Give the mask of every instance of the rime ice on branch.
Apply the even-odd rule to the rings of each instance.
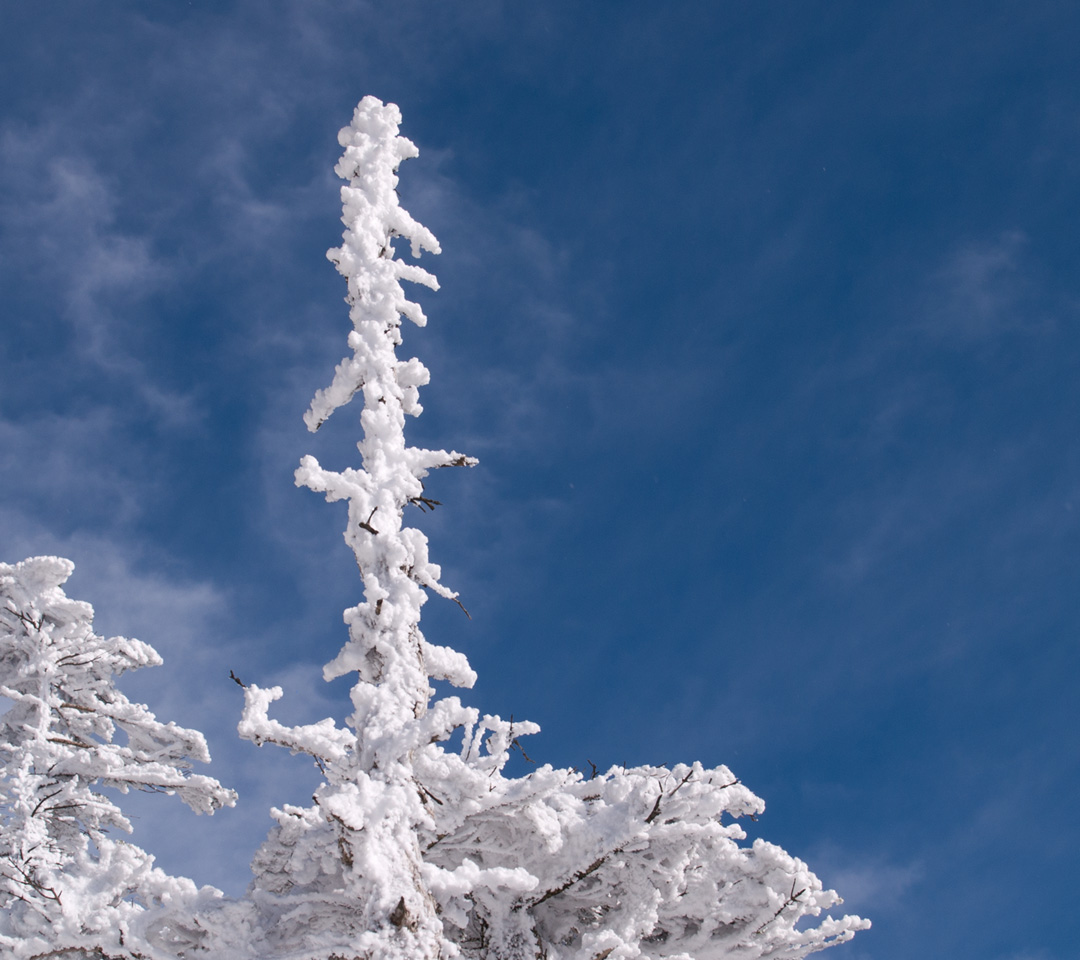
[[[117,806],[99,791],[102,786],[176,794],[198,814],[233,805],[236,795],[212,778],[190,774],[191,763],[210,759],[201,733],[158,721],[144,705],[130,702],[114,685],[114,679],[126,671],[161,663],[154,649],[136,640],[95,635],[92,628],[93,608],[87,603],[69,599],[61,588],[72,572],[72,562],[55,557],[36,557],[14,565],[0,564],[0,694],[12,703],[0,720],[0,946],[5,957],[83,956],[158,957],[162,937],[180,945],[194,928],[187,920],[198,894],[190,881],[167,877],[141,848],[113,837],[113,831],[130,832],[130,825]]]
[[[338,135],[345,152],[335,171],[348,183],[342,189],[344,236],[342,245],[327,254],[347,281],[352,330],[347,341],[354,354],[340,362],[331,385],[317,394],[305,419],[311,431],[358,394],[362,399],[362,468],[336,472],[324,469],[313,457],[304,457],[295,481],[349,505],[346,537],[362,573],[365,600],[345,613],[350,640],[323,673],[327,679],[356,672],[348,731],[328,723],[289,729],[267,719],[266,707],[281,691],[249,687],[241,734],[258,742],[272,741],[314,755],[327,775],[311,809],[274,811],[278,826],[256,858],[254,898],[270,920],[263,949],[275,956],[398,956],[412,960],[441,955],[443,938],[435,902],[424,884],[421,831],[431,823],[414,769],[415,752],[449,735],[460,722],[460,708],[445,702],[429,713],[430,677],[469,687],[475,678],[463,655],[427,644],[417,626],[428,589],[450,599],[457,596],[440,584],[440,568],[429,561],[425,535],[402,524],[405,505],[422,502],[424,476],[433,468],[475,463],[460,454],[405,446],[405,415],[419,415],[418,387],[428,382],[428,370],[417,360],[397,360],[402,316],[422,326],[427,319],[401,288],[403,278],[437,289],[436,278],[418,266],[397,260],[394,238],[409,240],[413,256],[440,250],[434,236],[400,207],[396,193],[398,164],[418,153],[413,143],[398,135],[399,109],[368,97],[357,107],[352,124]]]
[[[762,840],[740,848],[744,833],[731,819],[762,811],[763,804],[724,767],[615,768],[591,778],[545,765],[517,780],[502,774],[517,737],[537,731],[536,725],[483,716],[451,696],[431,703],[433,678],[468,688],[476,678],[462,653],[427,643],[418,626],[427,590],[455,600],[428,555],[425,535],[402,524],[405,507],[423,502],[423,479],[431,468],[475,463],[461,454],[410,448],[404,438],[405,415],[419,415],[418,390],[429,374],[419,360],[398,361],[402,316],[422,325],[427,319],[402,291],[402,279],[438,287],[432,274],[396,258],[395,237],[410,241],[412,257],[439,250],[435,237],[398,206],[397,166],[418,151],[398,133],[399,110],[368,96],[340,134],[344,243],[327,254],[348,282],[352,355],[339,363],[331,386],[317,394],[305,419],[312,431],[357,394],[362,398],[361,468],[332,472],[305,456],[296,482],[348,504],[347,539],[362,573],[364,600],[345,612],[349,641],[324,671],[326,679],[356,673],[346,730],[330,721],[290,728],[268,718],[268,706],[282,691],[248,686],[241,734],[257,743],[272,742],[312,756],[326,775],[310,807],[273,810],[276,826],[256,857],[249,899],[256,936],[243,956],[297,960],[421,960],[461,956],[499,960],[620,960],[624,958],[796,958],[846,940],[869,923],[856,917],[826,918],[816,926],[796,923],[839,902],[800,861]],[[462,731],[460,750],[442,746],[457,729]]]

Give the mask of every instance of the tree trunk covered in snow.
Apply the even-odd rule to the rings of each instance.
[[[339,138],[346,151],[335,170],[349,183],[342,190],[346,229],[342,246],[327,253],[347,281],[353,355],[340,363],[330,386],[317,394],[305,419],[313,432],[338,408],[361,396],[362,469],[333,472],[306,456],[296,474],[297,483],[348,503],[347,541],[353,550],[363,579],[364,601],[345,613],[350,640],[324,672],[328,680],[351,672],[358,676],[346,731],[329,724],[286,729],[267,719],[266,707],[281,691],[249,687],[242,735],[259,742],[272,741],[313,754],[327,774],[311,809],[274,811],[278,825],[256,859],[254,896],[269,924],[267,948],[287,955],[425,958],[440,956],[445,944],[436,904],[424,878],[422,832],[431,822],[414,766],[415,751],[450,734],[459,721],[454,711],[428,711],[431,676],[467,686],[475,679],[463,656],[427,645],[418,625],[428,589],[451,599],[456,596],[439,583],[440,569],[428,559],[425,535],[402,524],[404,508],[424,496],[422,479],[431,468],[475,463],[460,454],[407,447],[404,435],[405,416],[419,414],[418,387],[428,381],[428,371],[418,360],[398,361],[402,316],[422,325],[426,320],[419,306],[406,299],[400,282],[403,278],[437,288],[435,278],[420,267],[397,259],[393,239],[407,238],[414,256],[439,249],[435,237],[400,208],[395,189],[399,162],[416,154],[416,147],[398,135],[399,111],[367,97]]]
[[[463,706],[457,696],[431,702],[433,678],[468,688],[476,678],[462,653],[427,643],[418,626],[428,590],[454,600],[428,555],[425,535],[402,524],[406,505],[423,503],[423,479],[432,468],[475,463],[461,454],[408,447],[404,435],[405,416],[419,414],[418,389],[429,377],[419,360],[398,361],[402,316],[422,326],[427,318],[404,296],[401,279],[438,287],[431,273],[396,258],[395,237],[410,242],[412,256],[439,251],[437,240],[398,205],[397,166],[418,151],[398,133],[399,109],[368,96],[338,138],[346,152],[335,169],[343,179],[344,243],[327,254],[348,282],[352,354],[338,365],[331,386],[317,394],[305,419],[314,431],[338,408],[361,397],[361,468],[333,472],[306,456],[296,474],[297,483],[349,504],[346,537],[362,574],[364,600],[344,613],[350,639],[324,672],[327,679],[355,673],[351,715],[344,730],[331,722],[287,728],[268,717],[268,706],[282,691],[248,686],[241,735],[312,755],[326,774],[311,807],[273,810],[276,826],[256,857],[248,905],[255,936],[243,956],[302,960],[477,957],[495,960],[617,960],[636,957],[795,958],[846,940],[869,923],[853,916],[795,928],[797,921],[840,902],[801,862],[763,840],[740,848],[745,835],[733,818],[760,812],[765,806],[724,767],[614,768],[593,778],[543,765],[519,780],[502,775],[515,738],[538,730],[534,723],[509,723]],[[461,749],[449,751],[441,745],[462,729]]]

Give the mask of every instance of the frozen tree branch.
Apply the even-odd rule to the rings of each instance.
[[[184,903],[193,904],[198,895],[192,882],[169,877],[153,866],[153,858],[132,843],[115,839],[114,832],[131,830],[120,809],[99,791],[102,786],[173,793],[199,814],[234,804],[236,795],[211,778],[190,774],[191,762],[210,759],[201,733],[158,721],[145,706],[130,702],[114,685],[115,678],[126,671],[161,663],[154,649],[134,639],[101,637],[93,633],[91,605],[67,598],[61,586],[73,570],[70,561],[54,557],[36,557],[13,565],[0,563],[0,692],[13,704],[0,719],[0,943],[5,957],[158,957],[149,925]]]

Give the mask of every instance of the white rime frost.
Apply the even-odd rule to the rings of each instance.
[[[236,795],[212,778],[190,774],[191,761],[209,761],[205,740],[199,732],[158,721],[145,705],[130,702],[114,685],[114,679],[126,671],[162,663],[156,652],[144,642],[120,637],[105,638],[92,632],[93,610],[89,603],[69,599],[61,587],[74,569],[71,561],[55,557],[35,557],[13,565],[0,563],[0,695],[12,704],[0,719],[0,952],[14,960],[42,957],[168,958],[204,937],[192,917],[195,910],[218,897],[218,892],[162,873],[143,849],[114,835],[132,830],[119,807],[99,790],[108,786],[124,793],[131,789],[175,794],[198,814],[234,804]]]
[[[258,743],[275,743],[312,756],[326,775],[310,807],[273,809],[276,824],[253,862],[254,879],[245,902],[231,905],[231,922],[204,921],[220,937],[210,955],[256,960],[412,960],[463,957],[491,960],[566,960],[796,958],[847,940],[870,923],[853,916],[805,921],[841,902],[800,861],[761,839],[747,846],[736,818],[760,813],[765,806],[723,766],[617,767],[591,777],[545,765],[518,779],[503,774],[511,750],[538,726],[483,716],[453,696],[433,701],[433,678],[470,688],[476,678],[463,654],[426,642],[418,625],[428,591],[453,599],[420,531],[402,525],[406,507],[426,505],[422,480],[432,468],[475,464],[461,453],[410,448],[404,438],[405,415],[419,415],[418,388],[429,380],[421,361],[397,359],[403,317],[423,326],[427,317],[402,291],[402,279],[438,289],[431,273],[398,259],[395,241],[409,241],[412,256],[440,251],[435,237],[399,206],[396,190],[398,165],[418,152],[399,132],[399,108],[367,96],[340,134],[344,243],[327,254],[348,283],[351,355],[340,362],[329,387],[317,393],[304,420],[312,431],[356,396],[361,397],[361,468],[334,472],[305,456],[295,482],[348,505],[347,541],[361,571],[364,599],[344,614],[349,640],[324,672],[327,679],[355,673],[346,729],[331,722],[289,728],[269,718],[267,710],[282,691],[248,686],[241,735]],[[459,750],[445,745],[460,730]]]

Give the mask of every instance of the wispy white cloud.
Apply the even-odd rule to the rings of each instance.
[[[83,413],[66,416],[44,413],[17,421],[0,418],[0,482],[4,490],[5,507],[37,516],[52,516],[58,525],[66,525],[76,504],[85,522],[91,515],[115,527],[130,522],[147,506],[147,489],[138,489],[132,477],[126,474],[122,461],[101,454],[110,448],[110,438],[118,425],[112,410],[100,407]]]
[[[850,497],[836,507],[836,539],[824,546],[825,557],[821,569],[823,578],[851,587],[873,575],[886,563],[937,534],[949,524],[964,516],[994,488],[1009,483],[1016,458],[1011,451],[1003,451],[996,470],[987,465],[966,462],[962,455],[947,463],[926,465],[882,479],[880,483],[860,497]]]
[[[68,325],[64,342],[56,344],[56,353],[70,357],[71,363],[92,367],[102,375],[124,380],[140,406],[150,409],[163,424],[184,425],[198,416],[192,396],[165,389],[127,341],[149,296],[167,289],[176,279],[176,268],[154,252],[150,238],[123,228],[118,221],[118,188],[98,170],[91,155],[82,152],[64,135],[69,126],[60,119],[30,130],[0,129],[0,161],[2,168],[0,214],[4,225],[0,246],[8,270],[32,279],[39,291],[49,290],[48,298],[37,301],[36,308],[63,318]]]
[[[853,587],[882,569],[882,565],[940,534],[950,524],[962,523],[1022,480],[1038,453],[1039,433],[1001,435],[991,450],[980,442],[982,431],[973,433],[985,384],[971,381],[972,376],[993,376],[993,359],[1003,347],[1002,338],[1016,334],[1032,345],[1051,336],[1076,315],[1077,307],[1039,264],[1023,231],[1005,230],[974,240],[958,240],[936,259],[923,265],[921,277],[907,290],[884,287],[881,292],[896,299],[882,311],[895,320],[884,334],[879,326],[868,327],[873,333],[842,356],[819,364],[791,390],[808,402],[845,389],[860,397],[861,409],[846,411],[852,423],[835,445],[844,456],[855,456],[869,483],[837,500],[832,535],[824,547],[823,577]],[[987,530],[988,546],[1006,556],[1036,529],[1052,537],[1069,509],[1071,492],[1055,482],[1051,491],[1030,491]],[[1027,389],[1023,368],[1005,369],[1011,380],[997,382],[1000,393]],[[957,377],[949,359],[958,350],[965,358],[964,377]],[[952,440],[942,448],[942,432],[950,423]]]
[[[816,847],[811,861],[815,871],[827,886],[842,893],[844,900],[843,911],[870,916],[876,913],[903,911],[907,896],[925,876],[926,870],[920,861],[896,862],[884,858],[866,859],[862,856],[854,856],[833,846]]]
[[[1039,266],[1028,255],[1029,239],[1022,230],[1001,231],[997,235],[956,243],[929,277],[915,323],[916,328],[933,337],[970,343],[1012,332],[1036,333],[1051,328],[1057,319],[1046,307],[1045,294],[1038,281]]]

